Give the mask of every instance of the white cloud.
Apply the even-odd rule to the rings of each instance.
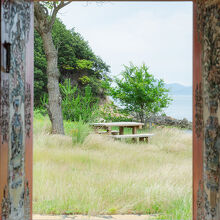
[[[130,60],[135,64],[140,65],[143,61],[150,67],[150,71],[158,78],[162,78],[167,82],[178,82],[183,84],[190,85],[192,76],[192,5],[188,3],[171,4],[159,3],[155,4],[151,3],[141,3],[137,2],[129,3],[103,3],[103,5],[97,5],[97,3],[89,3],[87,7],[85,3],[74,3],[64,8],[60,16],[68,28],[76,27],[76,31],[80,32],[89,43],[92,48],[97,55],[101,56],[104,61],[111,66],[112,74],[119,74],[122,69],[122,64],[128,64]]]

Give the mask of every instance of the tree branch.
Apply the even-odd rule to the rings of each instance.
[[[39,32],[40,31],[39,27],[39,23],[37,18],[36,17],[35,15],[34,18],[34,28]]]
[[[35,22],[34,24],[36,29],[39,33],[45,31],[42,29],[45,29],[47,17],[48,17],[48,9],[43,5],[38,2],[35,2],[34,5],[34,22]],[[45,25],[42,25],[43,24]]]
[[[48,17],[48,15],[49,13],[47,8],[43,5],[38,2],[35,2],[34,4],[35,14],[35,15],[39,21],[39,19],[41,20],[46,19],[44,18]]]
[[[56,2],[53,2],[53,7],[54,7],[51,17],[50,21],[48,25],[48,30],[51,31],[51,30],[56,19],[56,18],[58,11],[67,5],[71,3],[70,1],[64,2],[66,1],[62,1],[57,5],[56,6]]]

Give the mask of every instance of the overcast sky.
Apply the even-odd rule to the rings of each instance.
[[[186,85],[192,85],[192,3],[187,2],[181,3],[180,2],[172,3],[168,2],[164,3],[158,2],[154,3],[150,2],[107,2],[103,3],[91,2],[74,2],[62,9],[59,16],[69,30],[74,27],[77,32],[81,33],[84,39],[88,41],[95,54],[100,56],[107,64],[111,66],[111,75],[118,75],[123,69],[123,64],[128,65],[131,60],[136,66],[145,63],[150,69],[150,73],[154,74],[157,78],[162,78],[168,83],[172,83],[177,82]]]

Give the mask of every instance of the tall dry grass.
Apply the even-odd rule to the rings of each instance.
[[[154,131],[155,135],[148,144],[129,144],[124,142],[114,141],[106,137],[92,134],[87,137],[83,144],[73,146],[71,136],[48,135],[49,127],[49,119],[41,119],[37,118],[34,122],[34,200],[34,213],[55,214],[79,213],[92,215],[101,214],[150,213],[159,213],[159,219],[191,219],[192,169],[192,140],[191,135],[177,129],[166,128],[162,129],[158,129]]]

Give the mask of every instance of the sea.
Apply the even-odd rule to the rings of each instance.
[[[177,119],[181,119],[185,118],[190,121],[192,121],[192,95],[172,95],[171,97],[173,100],[168,108],[164,110],[167,116],[170,116]]]

